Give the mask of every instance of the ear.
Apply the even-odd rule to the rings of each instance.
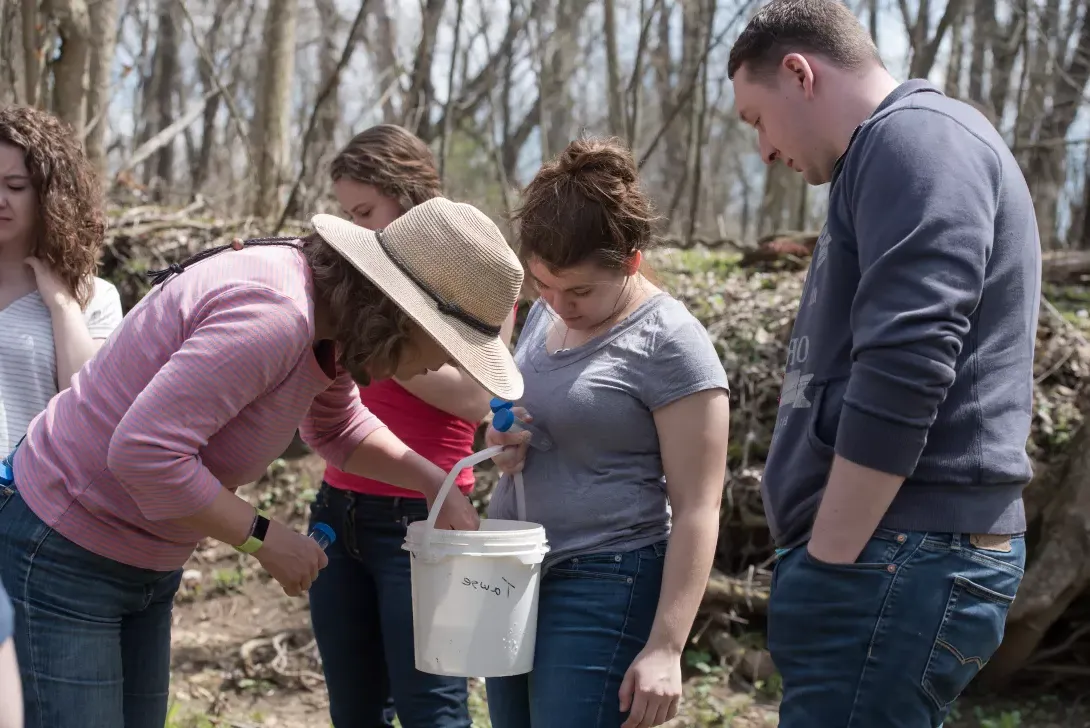
[[[624,270],[627,276],[635,275],[639,271],[642,264],[642,251],[636,250],[629,256],[624,265]]]
[[[792,84],[797,88],[801,89],[805,97],[809,99],[814,97],[814,70],[810,63],[801,53],[791,53],[784,56],[782,63],[783,68],[790,74]]]

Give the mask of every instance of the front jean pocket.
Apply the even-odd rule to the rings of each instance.
[[[633,583],[633,576],[624,568],[625,562],[624,555],[619,553],[602,553],[576,557],[563,561],[552,567],[548,571],[548,575],[559,578],[571,578],[610,581],[620,583]]]
[[[942,621],[921,681],[921,686],[940,710],[952,704],[980,671],[998,648],[1003,637],[1006,618],[1014,598],[988,589],[964,577],[955,576]]]
[[[830,571],[883,570],[892,573],[896,570],[892,565],[908,541],[906,534],[879,527],[865,545],[855,562],[846,564],[832,563],[821,561],[811,555],[806,545],[800,546],[804,551],[803,558],[807,565],[822,570]]]

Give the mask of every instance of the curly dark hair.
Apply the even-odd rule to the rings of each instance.
[[[635,252],[648,249],[653,244],[653,225],[655,217],[650,199],[640,188],[637,167],[629,149],[618,139],[585,138],[573,141],[554,159],[542,166],[524,191],[521,206],[512,216],[519,226],[520,254],[524,260],[536,258],[555,271],[590,260],[610,268],[620,268]]]
[[[390,124],[381,124],[367,129],[353,137],[333,160],[330,171],[332,182],[345,178],[361,183],[374,185],[385,195],[398,201],[403,213],[412,207],[442,194],[442,185],[433,155],[427,145],[420,139],[402,127]]]
[[[97,271],[98,255],[103,245],[106,225],[101,184],[97,173],[85,154],[80,141],[70,126],[45,111],[27,106],[0,107],[0,142],[21,149],[38,202],[38,220],[30,252],[48,265],[53,272],[65,282],[82,308],[86,308],[94,291],[92,280]]]
[[[385,379],[393,376],[410,335],[412,325],[411,318],[345,258],[315,233],[303,239],[303,252],[311,269],[315,298],[323,303],[327,312],[332,316],[339,363],[361,387],[369,385],[372,379]]]

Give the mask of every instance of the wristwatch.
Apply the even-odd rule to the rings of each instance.
[[[255,509],[255,517],[252,524],[249,537],[239,546],[235,547],[238,552],[249,554],[253,554],[261,548],[270,524],[267,513],[259,509]]]

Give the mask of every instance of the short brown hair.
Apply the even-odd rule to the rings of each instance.
[[[86,308],[93,294],[93,278],[97,272],[98,256],[103,245],[106,225],[101,185],[95,169],[85,155],[80,141],[70,126],[48,112],[25,106],[0,107],[0,142],[22,150],[32,186],[37,196],[38,218],[30,253],[39,258],[63,281],[82,308]]]
[[[743,65],[757,78],[764,78],[774,73],[785,55],[795,52],[818,54],[845,70],[859,70],[872,63],[884,65],[873,41],[851,10],[841,0],[772,0],[757,12],[740,35],[730,51],[727,72],[731,80]]]
[[[374,185],[385,195],[398,201],[403,212],[432,198],[442,196],[442,186],[433,154],[423,141],[402,127],[391,124],[381,124],[364,130],[351,139],[332,161],[330,173],[333,181],[346,178],[360,183]]]
[[[619,268],[634,252],[648,248],[652,242],[653,209],[649,198],[639,187],[638,170],[629,149],[616,139],[585,138],[571,142],[564,151],[541,168],[523,192],[522,206],[513,216],[519,225],[520,254],[524,259],[537,258],[554,270],[566,268],[590,260],[611,268]]]
[[[411,318],[351,263],[315,233],[303,239],[303,252],[311,270],[315,298],[323,303],[332,320],[338,352],[338,362],[359,385],[368,386],[373,378],[384,379],[393,376],[411,331]]]

